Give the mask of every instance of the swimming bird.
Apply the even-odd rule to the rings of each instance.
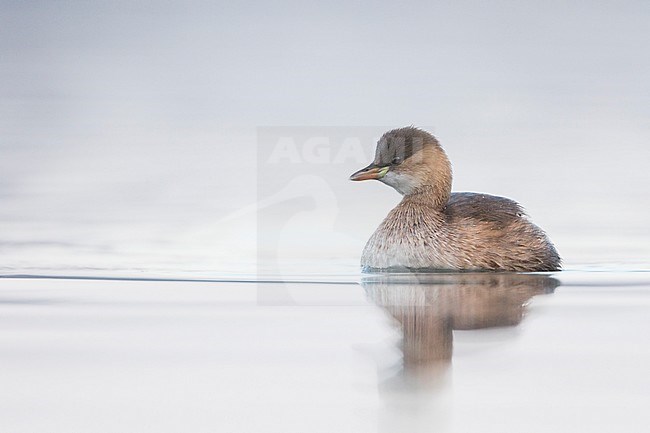
[[[390,212],[367,242],[362,254],[361,263],[363,270],[368,272],[381,271],[476,270],[515,271],[551,271],[561,269],[561,259],[553,245],[542,229],[532,223],[519,204],[507,198],[471,192],[451,193],[452,171],[450,161],[436,138],[426,131],[413,127],[406,127],[386,132],[378,141],[373,163],[349,176],[354,181],[376,179],[390,186],[403,195],[401,202]]]

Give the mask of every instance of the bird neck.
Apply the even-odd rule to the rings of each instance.
[[[444,151],[439,147],[437,147],[431,157],[427,159],[427,163],[419,168],[420,180],[419,185],[411,190],[408,194],[405,194],[404,199],[414,203],[423,204],[434,207],[435,209],[442,210],[446,205],[451,195],[452,175],[451,165]]]
[[[415,189],[411,192],[403,197],[403,202],[407,202],[411,204],[424,205],[428,206],[440,211],[444,208],[449,200],[451,193],[451,191],[439,185],[425,185]]]

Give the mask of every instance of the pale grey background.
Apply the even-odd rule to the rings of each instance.
[[[258,183],[268,174],[258,166],[257,127],[310,125],[391,127],[413,124],[429,127],[443,143],[455,165],[455,190],[474,190],[509,196],[523,203],[536,221],[549,232],[570,268],[646,268],[650,254],[649,209],[650,70],[649,3],[641,1],[605,2],[425,2],[410,4],[347,2],[171,2],[3,1],[0,7],[0,245],[2,273],[112,273],[140,271],[177,274],[192,271],[199,273],[255,272]],[[324,209],[332,221],[323,221],[319,212],[302,215],[301,227],[314,227],[313,236],[330,248],[287,244],[285,272],[354,272],[361,247],[376,225],[399,197],[381,184],[350,184],[346,178],[360,163],[348,160],[312,167],[318,185],[297,192],[310,197],[332,197]],[[297,233],[289,220],[283,232]],[[334,269],[321,261],[335,257]],[[332,232],[349,241],[336,242]]]

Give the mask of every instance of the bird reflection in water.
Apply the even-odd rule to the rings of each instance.
[[[549,275],[535,274],[497,273],[478,272],[474,273],[382,274],[368,275],[363,278],[362,285],[368,297],[394,320],[402,336],[401,347],[403,361],[398,373],[381,381],[379,391],[385,406],[379,413],[378,427],[380,432],[408,431],[412,433],[447,430],[452,422],[450,374],[454,330],[474,330],[517,326],[523,319],[527,303],[533,296],[551,293],[560,283]]]
[[[365,276],[361,283],[369,298],[388,313],[396,322],[402,334],[403,374],[421,380],[427,378],[434,379],[445,371],[451,363],[453,342],[453,330],[474,330],[499,327],[510,327],[518,325],[524,316],[526,303],[534,296],[551,293],[560,283],[549,275],[535,274],[497,273],[478,272],[474,273],[458,273],[378,274]]]

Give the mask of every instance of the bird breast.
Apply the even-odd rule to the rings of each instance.
[[[453,262],[453,256],[443,253],[441,246],[444,241],[444,228],[442,223],[429,208],[422,209],[416,206],[400,205],[390,212],[371,237],[367,243],[362,254],[361,263],[362,267],[367,270],[378,270],[411,268],[426,269],[426,268],[451,269],[457,268],[457,264]]]

